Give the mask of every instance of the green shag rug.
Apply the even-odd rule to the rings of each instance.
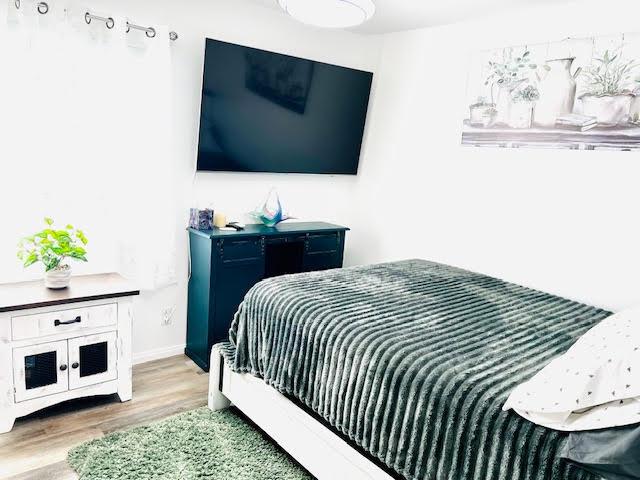
[[[68,462],[82,480],[148,480],[152,479],[181,480],[238,480],[242,479],[279,480],[293,480],[313,478],[261,433],[231,410],[212,412],[206,407],[178,415],[155,424],[115,433],[80,445],[69,452]]]

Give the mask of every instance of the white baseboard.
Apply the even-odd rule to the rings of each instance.
[[[149,362],[155,360],[166,358],[183,354],[185,348],[185,344],[178,345],[166,347],[155,349],[133,354],[133,365]]]

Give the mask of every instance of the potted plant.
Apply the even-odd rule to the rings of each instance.
[[[55,229],[51,218],[44,218],[46,227],[41,231],[22,239],[19,244],[18,257],[23,263],[25,268],[41,261],[45,267],[45,273],[44,282],[46,287],[53,289],[60,289],[65,288],[70,284],[71,268],[66,262],[67,258],[87,262],[85,247],[89,241],[82,231],[69,225],[62,229]]]
[[[633,60],[623,61],[620,55],[606,50],[603,56],[594,58],[595,63],[584,69],[583,74],[587,80],[586,91],[579,97],[584,115],[596,117],[599,125],[612,126],[628,122],[632,103],[634,95],[628,88],[632,73],[637,66]]]
[[[527,49],[520,55],[514,54],[513,48],[508,48],[503,51],[503,56],[502,61],[488,61],[489,73],[485,81],[485,86],[489,86],[491,91],[491,103],[495,103],[497,111],[497,122],[508,123],[512,104],[512,96],[514,91],[523,85],[523,83],[528,82],[530,74],[537,69],[537,65],[532,62],[530,53]]]
[[[479,97],[476,103],[469,106],[470,112],[470,118],[469,122],[471,126],[480,127],[488,127],[493,125],[497,112],[495,104],[487,102],[484,97]]]
[[[533,85],[527,85],[526,87],[518,89],[512,93],[512,104],[509,117],[509,127],[516,128],[526,129],[532,127],[535,107],[535,105],[540,96],[538,89]]]

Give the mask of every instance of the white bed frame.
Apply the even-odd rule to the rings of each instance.
[[[228,407],[232,404],[247,416],[315,477],[321,480],[392,480],[391,476],[367,458],[336,434],[290,400],[260,379],[248,374],[239,374],[232,371],[224,361],[218,348],[214,345],[211,355],[208,405],[211,410],[220,410]]]

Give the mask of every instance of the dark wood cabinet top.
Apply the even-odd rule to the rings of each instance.
[[[267,237],[272,236],[278,236],[298,234],[317,234],[325,232],[346,231],[350,230],[346,227],[323,222],[283,222],[274,227],[270,227],[260,224],[247,224],[245,229],[241,231],[229,231],[217,229],[200,231],[189,227],[189,231],[197,235],[215,239],[234,238],[263,236]]]
[[[16,283],[0,284],[0,313],[4,312],[59,305],[88,301],[139,295],[139,290],[133,286],[130,282],[117,273],[100,274],[79,276],[72,276],[70,285],[67,289],[55,290],[46,288],[42,280]]]

